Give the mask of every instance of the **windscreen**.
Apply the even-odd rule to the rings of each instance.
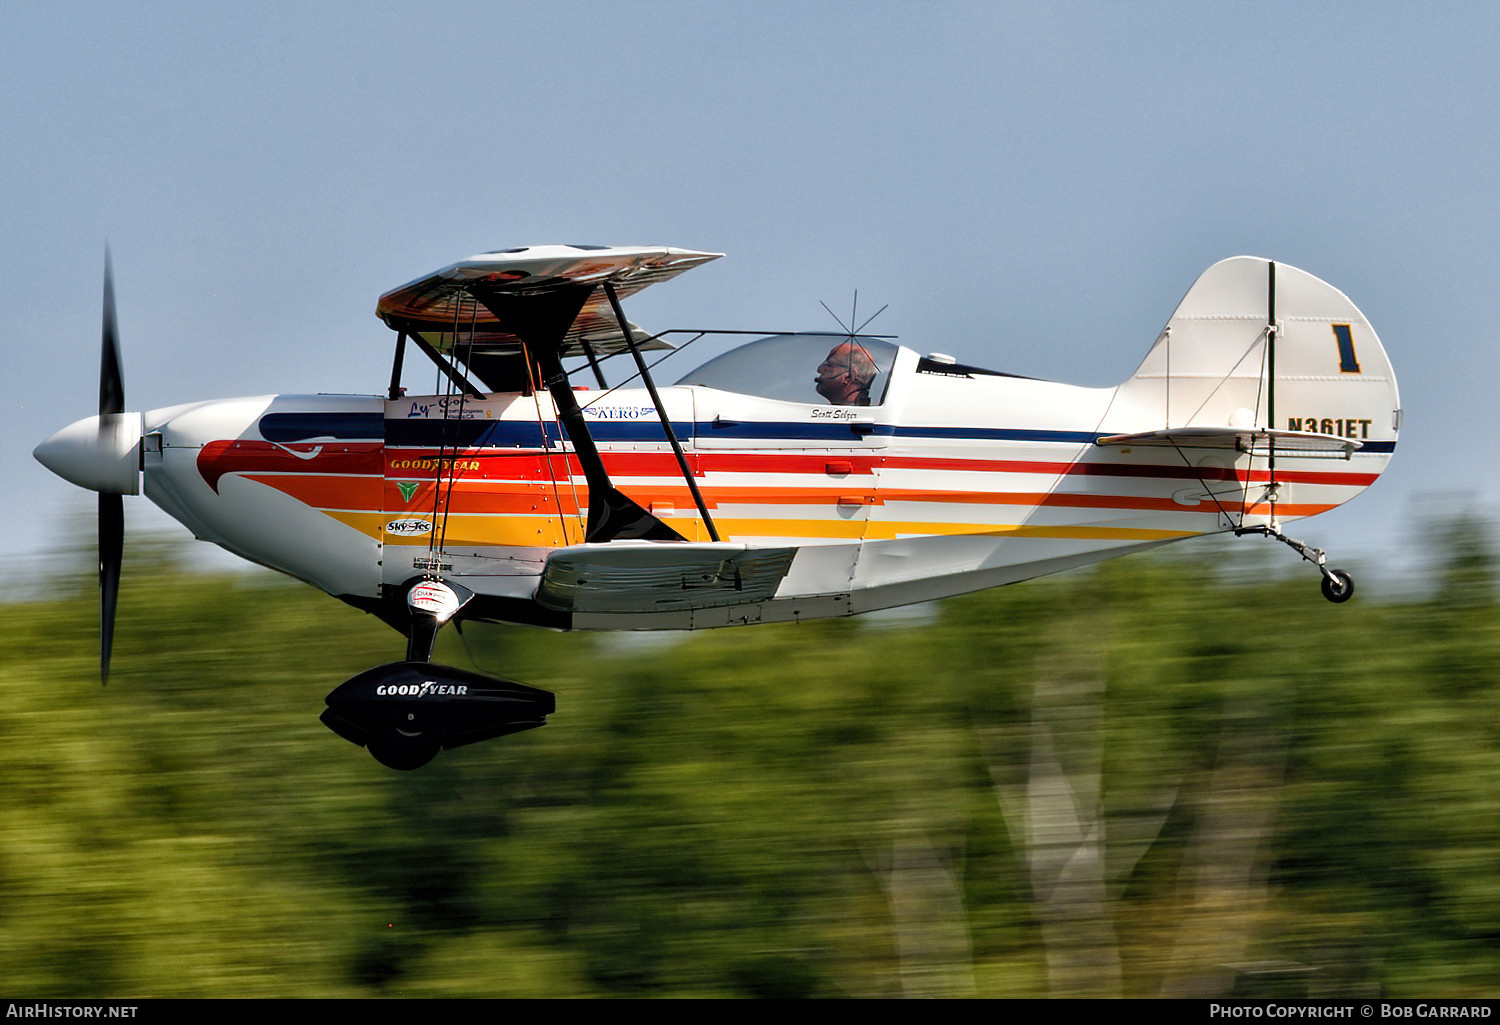
[[[890,342],[870,337],[820,333],[773,336],[753,341],[705,363],[676,382],[680,385],[699,385],[753,396],[807,404],[832,405],[878,405],[883,402],[898,347]]]

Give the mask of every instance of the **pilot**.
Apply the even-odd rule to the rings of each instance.
[[[817,369],[816,388],[818,393],[835,405],[869,405],[871,386],[878,372],[876,364],[864,346],[851,339],[835,346]]]

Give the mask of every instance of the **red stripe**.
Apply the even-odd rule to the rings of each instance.
[[[1033,460],[980,459],[797,452],[723,452],[699,451],[686,454],[696,476],[708,473],[747,473],[826,474],[830,464],[847,463],[852,474],[868,475],[879,469],[907,469],[958,472],[1022,473],[1064,476],[1072,475],[1245,482],[1247,474],[1230,469],[1179,465],[1140,465],[1105,462],[1064,462]],[[547,476],[541,453],[531,449],[497,454],[494,449],[469,449],[457,454],[445,449],[444,457],[481,461],[481,471],[465,475],[501,479],[533,479],[533,475]],[[607,469],[615,476],[676,476],[681,473],[671,452],[605,451],[601,453]],[[1374,473],[1283,470],[1276,476],[1284,482],[1368,486],[1380,476]],[[434,458],[439,454],[436,448],[388,449],[388,459]],[[565,457],[572,475],[583,475],[575,456],[553,453],[550,458],[559,473]],[[1269,482],[1269,472],[1257,469],[1249,474],[1249,482]],[[505,466],[492,467],[495,460],[505,460]],[[392,476],[406,476],[405,469]]]
[[[380,480],[377,444],[299,447],[315,455],[305,460],[277,445],[256,441],[218,441],[204,447],[198,458],[200,471],[213,487],[225,473],[245,473],[314,507],[379,510],[421,509],[432,504],[432,484],[425,484],[407,500],[391,480]],[[1165,497],[1053,492],[995,492],[900,488],[838,487],[742,487],[706,485],[703,491],[708,505],[837,505],[856,497],[861,504],[883,505],[890,502],[1089,508],[1108,510],[1208,511],[1208,503],[1196,510]],[[574,514],[572,489],[555,497],[547,486],[542,454],[531,450],[485,456],[480,450],[455,456],[461,462],[481,462],[483,471],[460,471],[451,499],[451,511],[467,513],[531,513],[557,515],[553,498],[561,498],[563,514]],[[688,510],[692,497],[682,485],[645,486],[622,480],[635,500],[645,503],[668,501]],[[623,453],[634,470],[666,476],[676,468],[675,461],[650,453]],[[771,471],[762,459],[759,472],[792,472],[827,463],[822,457],[780,455]],[[1311,515],[1334,506],[1281,504],[1285,515]],[[436,460],[436,452],[399,450],[401,461]],[[1021,461],[975,461],[993,470],[997,462],[1034,472],[1038,464]],[[394,477],[433,478],[432,471],[402,469],[391,472]],[[879,460],[865,457],[867,468]],[[1070,464],[1049,464],[1076,471]],[[1240,501],[1225,504],[1238,509]],[[588,493],[580,486],[580,499]]]
[[[1103,462],[1083,462],[1073,463],[1015,460],[950,459],[927,457],[889,457],[883,461],[884,468],[1069,475],[1100,476],[1246,482],[1246,474],[1235,470],[1215,467],[1191,467],[1184,465],[1140,465]],[[1376,480],[1380,474],[1361,473],[1305,471],[1280,471],[1277,479],[1290,483],[1294,482],[1367,486]],[[1257,470],[1249,474],[1250,482],[1269,482],[1269,472]]]
[[[1135,465],[1110,462],[1077,462],[872,455],[839,453],[701,452],[688,453],[688,462],[698,477],[706,473],[813,474],[842,478],[844,465],[852,475],[870,475],[878,469],[1027,474],[1204,481],[1267,482],[1271,477],[1265,469],[1246,473],[1225,468],[1170,465]],[[215,489],[223,474],[253,472],[333,474],[365,474],[415,480],[436,478],[438,448],[385,448],[378,442],[283,446],[264,441],[220,440],[203,446],[196,463],[206,482]],[[581,476],[583,470],[573,455],[526,450],[441,450],[442,465],[449,468],[454,460],[479,467],[460,465],[455,475],[461,479],[548,481],[555,474]],[[603,456],[608,471],[616,477],[675,477],[680,473],[672,453],[604,451]],[[1364,487],[1378,479],[1375,473],[1282,470],[1276,475],[1284,482]],[[399,465],[433,460],[429,467]]]
[[[382,446],[380,442],[281,445],[255,440],[222,440],[206,443],[197,456],[196,465],[203,478],[216,493],[221,477],[228,473],[271,472],[301,474],[366,474],[378,477],[383,474]],[[294,453],[307,453],[305,459]]]

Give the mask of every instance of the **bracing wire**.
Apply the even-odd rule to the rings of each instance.
[[[460,389],[457,422],[453,430],[455,438],[453,464],[449,471],[441,523],[441,531],[438,542],[438,550],[441,554],[445,547],[452,496],[458,474],[458,457],[459,447],[462,442],[463,422],[468,392]],[[477,302],[470,300],[470,320],[468,334],[468,356],[472,356],[472,350],[474,335],[477,328]],[[458,324],[460,320],[463,303],[460,299],[455,315],[454,355],[456,359],[459,346]],[[445,406],[445,421],[449,412]],[[468,363],[469,359],[465,358],[464,363]]]
[[[1183,461],[1186,467],[1193,471],[1199,483],[1204,489],[1205,493],[1212,499],[1219,512],[1226,521],[1236,526],[1243,526],[1245,515],[1245,506],[1243,497],[1240,517],[1237,523],[1221,502],[1211,483],[1206,479],[1201,466],[1194,466],[1189,458],[1179,445],[1173,442],[1171,447]],[[1249,472],[1247,467],[1247,482]]]
[[[523,341],[521,350],[536,412],[542,456],[552,488],[554,503],[564,543],[568,543],[567,518],[564,513],[558,488],[557,475],[548,438],[547,426],[540,405],[538,375],[533,372],[535,365],[530,358],[528,349]],[[566,450],[561,451],[564,472],[567,476],[575,507],[575,514],[579,520],[579,536],[581,541],[586,535],[586,528]],[[559,424],[559,441],[561,444],[562,432]]]
[[[438,397],[442,407],[442,427],[439,433],[438,446],[434,465],[433,514],[434,527],[429,533],[429,557],[440,556],[444,550],[446,525],[446,516],[439,516],[444,494],[444,468],[450,432],[454,434],[454,449],[457,450],[457,435],[450,416],[452,395],[456,384],[445,375],[440,375],[444,381],[443,391]],[[463,303],[461,299],[454,303],[454,311],[451,350],[456,358],[457,353]],[[451,480],[448,491],[451,496]],[[437,526],[442,523],[441,533]]]
[[[1266,371],[1271,342],[1271,335],[1275,328],[1269,325],[1263,334],[1264,342],[1261,347],[1262,359],[1257,381],[1257,391],[1255,403],[1256,417],[1260,414],[1262,398],[1266,387]],[[1242,526],[1251,506],[1249,495],[1252,486],[1253,470],[1255,456],[1253,436],[1249,449],[1244,486],[1242,493],[1241,524]],[[1268,423],[1268,427],[1274,428],[1274,424]]]
[[[581,408],[586,409],[601,401],[617,390],[627,385],[641,376],[639,369],[637,371],[585,403],[581,404]],[[700,331],[693,338],[679,346],[673,348],[648,366],[647,371],[652,370],[667,359],[683,352],[695,342],[711,332]],[[641,344],[649,343],[663,336],[660,334],[647,337]],[[611,356],[619,354],[612,352]]]

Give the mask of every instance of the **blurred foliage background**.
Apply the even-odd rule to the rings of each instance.
[[[131,539],[110,686],[98,688],[96,599],[84,552],[63,582],[13,587],[0,621],[0,976],[11,994],[33,996],[1248,996],[1495,996],[1500,990],[1500,614],[1486,526],[1460,518],[1429,530],[1440,557],[1396,599],[1367,584],[1348,606],[1326,604],[1308,567],[1292,575],[1280,546],[1142,556],[931,606],[919,618],[868,618],[679,635],[585,635],[472,625],[442,635],[436,659],[555,690],[559,707],[547,728],[446,753],[418,772],[391,772],[317,722],[323,695],[357,671],[402,657],[403,640],[373,619],[271,573],[220,575],[185,570],[172,543]]]

